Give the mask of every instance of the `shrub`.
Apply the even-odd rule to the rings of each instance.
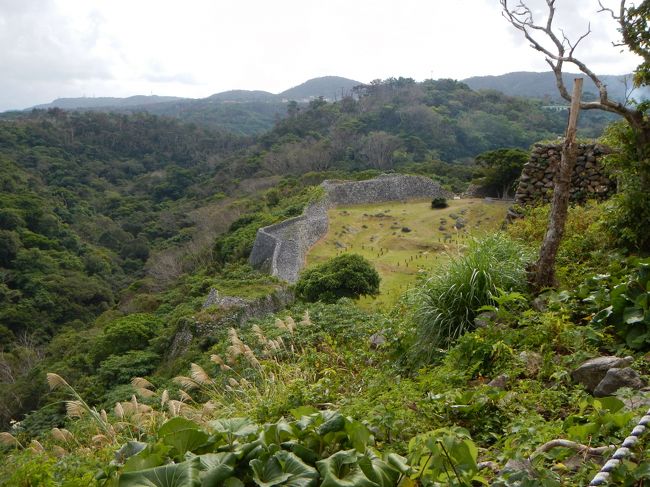
[[[627,123],[621,121],[610,125],[603,138],[604,143],[615,150],[605,160],[606,165],[618,180],[619,193],[613,199],[613,208],[608,227],[619,243],[631,250],[637,250],[646,251],[650,250],[650,233],[648,229],[650,222],[650,148],[646,145],[643,150],[639,150],[638,136]]]
[[[296,285],[296,293],[298,297],[310,302],[321,301],[331,303],[336,301],[340,298],[345,297],[356,299],[364,295],[373,296],[379,294],[379,287],[380,279],[379,275],[370,262],[358,254],[344,254],[303,272]]]
[[[135,313],[113,321],[104,328],[103,333],[99,338],[96,348],[96,360],[100,361],[111,355],[124,353],[131,350],[140,350],[145,348],[149,345],[149,340],[155,336],[161,327],[159,320],[151,314],[141,313]]]
[[[431,208],[434,209],[443,209],[448,207],[449,206],[445,197],[437,197],[432,200],[431,204]]]
[[[160,357],[154,352],[138,350],[134,350],[120,355],[112,355],[101,363],[97,374],[104,384],[111,386],[118,384],[122,384],[129,383],[133,377],[139,377],[146,376],[152,373],[155,369]]]
[[[563,236],[558,252],[556,263],[556,273],[560,283],[568,288],[573,288],[582,283],[587,276],[602,272],[605,262],[621,260],[615,253],[614,243],[608,232],[609,223],[607,209],[610,203],[589,201],[585,204],[569,207],[568,216]],[[513,222],[508,228],[508,234],[517,240],[538,249],[546,231],[550,208],[550,204],[537,207],[523,209],[524,217]]]
[[[417,329],[416,344],[411,348],[416,361],[429,362],[437,349],[447,348],[466,331],[474,328],[474,319],[480,307],[495,304],[494,298],[500,290],[509,291],[524,290],[526,286],[526,274],[525,267],[529,256],[522,246],[504,235],[499,233],[472,242],[465,256],[451,260],[446,271],[427,280],[408,297],[413,310],[413,316]]]

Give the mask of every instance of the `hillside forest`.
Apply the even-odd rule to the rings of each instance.
[[[460,81],[392,78],[358,86],[338,101],[287,102],[268,130],[220,125],[196,115],[190,121],[164,114],[40,109],[0,118],[0,431],[0,484],[16,486],[287,486],[586,485],[647,409],[648,397],[643,388],[650,372],[650,280],[647,158],[634,143],[634,130],[613,115],[593,110],[580,115],[579,137],[614,149],[602,164],[619,185],[616,196],[571,207],[557,261],[557,287],[533,294],[527,286],[527,266],[535,259],[547,224],[549,204],[517,209],[524,217],[505,226],[487,201],[428,201],[418,209],[421,224],[456,233],[407,257],[414,228],[385,230],[400,235],[406,264],[436,252],[436,263],[408,274],[394,299],[379,295],[382,276],[367,258],[345,254],[309,268],[295,287],[247,265],[258,228],[300,215],[306,205],[324,196],[318,184],[327,179],[365,180],[387,172],[426,176],[458,196],[471,187],[494,199],[512,194],[533,143],[558,141],[566,128],[566,113],[544,109],[544,100],[509,96],[493,90],[476,91]],[[639,382],[601,395],[575,379],[574,371],[588,359],[617,356]],[[650,478],[647,434],[612,474],[618,485],[641,485]],[[331,226],[347,233],[356,222],[344,220]],[[224,299],[205,303],[213,289]],[[342,289],[338,281],[366,284]],[[237,313],[227,302],[244,303]]]

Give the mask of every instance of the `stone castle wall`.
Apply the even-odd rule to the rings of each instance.
[[[426,177],[401,175],[383,175],[370,180],[349,182],[325,181],[321,184],[326,194],[322,199],[307,206],[302,215],[259,229],[249,260],[251,265],[291,283],[296,282],[300,271],[304,266],[306,254],[313,245],[327,233],[329,224],[327,215],[329,208],[339,205],[348,205],[374,203],[422,198],[451,197],[451,193],[442,189],[439,184]]]
[[[536,144],[531,154],[530,160],[524,165],[515,197],[515,204],[526,205],[536,202],[550,202],[554,184],[554,177],[561,158],[561,145],[546,145]],[[581,202],[591,198],[606,198],[615,192],[615,182],[608,178],[600,162],[603,155],[609,153],[608,149],[602,145],[588,144],[579,146],[578,158],[573,173],[571,187],[571,201]]]

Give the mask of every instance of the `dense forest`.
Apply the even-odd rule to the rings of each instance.
[[[548,206],[522,210],[525,218],[497,235],[460,234],[434,275],[423,274],[392,309],[363,309],[350,297],[324,304],[307,297],[272,314],[238,322],[223,305],[203,306],[210,290],[249,302],[293,292],[283,283],[246,264],[258,228],[301,214],[305,205],[323,196],[318,184],[327,178],[366,179],[387,171],[426,175],[458,195],[472,182],[487,188],[504,174],[494,172],[495,154],[507,155],[518,172],[532,143],[557,139],[565,131],[566,114],[544,110],[541,101],[507,96],[495,91],[475,91],[458,81],[393,78],[361,86],[339,101],[291,102],[269,131],[217,129],[205,116],[192,115],[193,124],[157,115],[36,110],[0,121],[0,423],[1,482],[10,485],[317,485],[337,486],[448,485],[582,485],[598,466],[586,452],[584,461],[570,456],[572,450],[542,446],[559,437],[583,446],[619,443],[629,430],[638,408],[623,407],[625,402],[642,400],[629,388],[617,397],[595,398],[571,380],[571,371],[589,357],[630,354],[636,370],[648,375],[648,266],[640,228],[625,222],[622,197],[572,208],[558,262],[559,288],[534,301],[526,289],[526,267],[542,239]],[[592,111],[581,119],[580,136],[599,138],[613,117]],[[641,459],[616,473],[628,483],[644,478],[649,465]],[[625,148],[627,130],[620,124],[607,129],[606,143]],[[621,185],[639,167],[613,160],[611,170]],[[432,204],[432,224],[443,226],[454,215],[437,216],[448,203]],[[504,476],[501,468],[511,459],[529,462]],[[436,338],[433,327],[452,330],[442,339]],[[371,273],[376,295],[379,276]]]

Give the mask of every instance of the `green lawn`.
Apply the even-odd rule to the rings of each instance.
[[[307,266],[320,263],[343,253],[357,253],[372,261],[381,276],[381,294],[376,298],[363,298],[359,303],[364,307],[389,307],[415,282],[418,273],[433,271],[451,256],[462,252],[466,238],[497,230],[504,220],[509,203],[495,201],[491,202],[478,199],[449,200],[449,207],[445,209],[431,209],[429,200],[337,207],[329,211],[330,224],[328,233],[310,251],[307,257]],[[459,217],[464,225],[461,229],[454,228]]]

